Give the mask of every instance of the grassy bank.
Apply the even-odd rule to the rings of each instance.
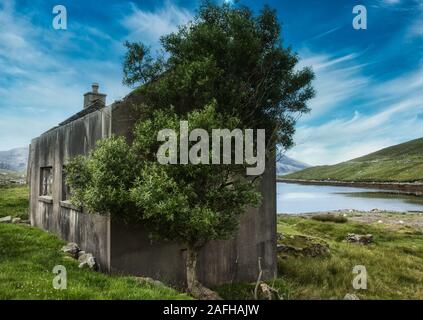
[[[9,216],[19,217],[23,219],[28,219],[28,211],[29,193],[28,186],[24,185],[18,186],[0,186],[0,217],[6,216],[11,215]]]
[[[78,262],[61,252],[60,249],[65,243],[55,236],[37,228],[26,225],[0,224],[0,299],[188,299],[188,296],[165,286],[157,286],[138,282],[132,277],[111,276],[106,274],[78,268]],[[0,217],[10,215],[27,219],[28,201],[28,188],[24,186],[0,187]],[[56,275],[52,272],[54,265],[62,265],[66,267],[67,273],[67,290],[55,290],[52,285],[53,279]]]
[[[407,215],[407,218],[400,214],[383,213],[375,219],[365,219],[364,215],[373,215],[369,213],[355,213],[349,215],[347,222],[339,221],[335,222],[292,216],[283,216],[278,219],[278,230],[289,240],[294,235],[305,235],[328,244],[331,252],[330,256],[321,256],[313,257],[304,255],[294,256],[279,255],[278,262],[278,279],[267,282],[278,290],[284,299],[341,299],[348,293],[352,293],[363,299],[423,299],[423,236],[422,227],[423,219],[421,215]],[[223,297],[236,299],[241,298],[252,298],[254,284],[239,284],[222,286],[217,289]],[[352,286],[352,281],[356,275],[352,271],[355,265],[364,265],[368,273],[368,290],[355,290]],[[348,233],[365,234],[373,234],[375,243],[368,245],[362,245],[345,242],[345,237]]]
[[[134,277],[112,276],[101,273],[79,268],[77,261],[61,252],[60,248],[64,243],[51,234],[26,225],[0,224],[0,299],[186,299],[190,297],[165,286],[142,283],[137,282]],[[52,283],[53,279],[56,275],[51,272],[56,264],[66,266],[67,274],[67,290],[54,290]]]
[[[279,216],[278,221],[278,232],[282,233],[285,239],[280,242],[300,247],[302,243],[296,243],[296,236],[303,235],[310,237],[313,241],[327,244],[330,249],[330,255],[313,257],[305,255],[278,255],[278,278],[267,283],[278,289],[283,299],[342,299],[346,293],[354,293],[362,299],[423,299],[423,215],[413,214],[352,212],[334,219],[323,216]],[[24,225],[0,224],[0,299],[185,299],[189,297],[168,287],[140,284],[132,277],[112,276],[78,268],[77,262],[59,251],[64,242],[53,235],[39,229]],[[26,217],[28,191],[26,187],[0,188],[0,216],[8,215]],[[254,284],[241,283],[221,286],[216,289],[222,297],[229,299],[253,299]],[[52,281],[55,276],[52,272],[53,267],[60,264],[66,266],[68,274],[68,290],[53,290]],[[358,290],[352,288],[352,281],[355,276],[352,272],[354,265],[364,265],[368,273],[368,290]],[[366,234],[371,233],[374,237],[374,243],[365,246],[345,242],[345,236],[349,233]]]
[[[283,176],[283,178],[293,179],[314,180],[350,181],[363,182],[415,182],[413,181],[423,182],[423,138],[383,149],[368,155],[335,165],[318,166],[309,168],[290,174]]]

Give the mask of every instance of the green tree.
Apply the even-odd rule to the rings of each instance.
[[[311,84],[314,74],[310,68],[297,69],[298,56],[288,48],[284,48],[281,39],[281,28],[275,11],[265,6],[257,17],[248,7],[233,7],[228,4],[218,6],[209,1],[204,1],[192,22],[179,28],[177,32],[162,37],[161,42],[164,54],[159,54],[157,59],[152,58],[146,46],[140,43],[127,44],[128,51],[124,63],[124,83],[131,85],[147,84],[139,88],[151,109],[168,109],[171,104],[179,114],[202,108],[215,98],[218,112],[238,117],[245,128],[266,128],[267,147],[269,151],[277,145],[288,149],[293,143],[292,139],[296,119],[302,114],[308,112],[307,101],[315,95]]]
[[[255,206],[261,202],[256,184],[259,180],[245,177],[245,164],[231,165],[160,165],[155,157],[161,142],[156,141],[159,130],[166,128],[179,132],[180,120],[188,120],[190,128],[202,128],[210,133],[213,128],[266,129],[266,153],[273,156],[276,144],[288,149],[292,144],[296,116],[309,111],[305,103],[315,95],[311,83],[314,73],[308,68],[297,70],[298,56],[290,50],[283,47],[281,40],[281,28],[275,12],[266,6],[257,17],[247,7],[232,7],[225,4],[220,6],[204,1],[192,23],[180,27],[178,31],[161,38],[162,54],[154,58],[150,54],[148,47],[140,43],[126,43],[127,51],[124,63],[124,84],[135,85],[142,94],[145,105],[141,106],[144,117],[135,127],[133,144],[129,145],[121,138],[112,137],[102,142],[88,158],[76,157],[68,167],[68,181],[74,192],[74,201],[83,205],[91,212],[107,213],[146,225],[157,239],[177,241],[187,246],[187,282],[189,291],[199,298],[210,292],[197,281],[196,270],[198,252],[211,240],[229,238],[238,226],[239,217],[247,206]]]
[[[134,131],[134,141],[130,147],[121,137],[113,137],[100,141],[96,149],[87,157],[75,157],[66,168],[67,182],[74,191],[72,201],[85,207],[88,211],[111,215],[135,223],[143,223],[155,239],[176,241],[186,246],[187,252],[186,270],[188,291],[198,298],[213,296],[211,291],[201,285],[196,276],[196,268],[199,251],[211,240],[228,239],[237,228],[239,216],[246,210],[247,206],[256,206],[260,204],[261,197],[256,184],[245,176],[245,164],[206,165],[208,164],[164,165],[159,164],[156,157],[159,143],[156,139],[160,130],[164,128],[173,130],[179,134],[181,118],[172,110],[156,110],[151,118],[138,123]],[[224,126],[235,128],[240,121],[236,118],[228,118],[216,112],[213,102],[201,110],[189,112],[186,116],[190,130],[201,127],[211,135],[213,128],[220,128]],[[191,141],[189,148],[197,143]]]

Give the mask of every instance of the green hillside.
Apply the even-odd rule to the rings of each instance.
[[[312,180],[362,181],[407,182],[412,182],[416,181],[423,182],[423,138],[419,138],[405,143],[389,147],[356,159],[334,165],[326,166],[318,166],[309,168],[290,174],[284,176],[282,178]]]

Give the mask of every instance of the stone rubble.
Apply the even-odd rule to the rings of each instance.
[[[11,216],[8,216],[0,218],[0,223],[10,223],[12,222],[12,218]]]
[[[352,243],[357,243],[365,245],[369,244],[369,243],[373,242],[373,235],[370,234],[362,235],[352,233],[348,233],[346,237],[346,241]]]
[[[87,267],[93,270],[97,270],[99,269],[99,265],[97,263],[95,258],[91,253],[87,253],[79,248],[79,246],[75,243],[71,242],[63,246],[61,250],[69,255],[75,259],[77,259],[79,263],[79,268],[82,268]]]

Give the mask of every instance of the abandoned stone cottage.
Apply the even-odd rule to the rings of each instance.
[[[98,84],[93,84],[91,92],[84,94],[84,105],[81,111],[35,139],[31,141],[28,168],[30,188],[30,214],[31,224],[49,231],[69,242],[76,242],[82,249],[93,253],[103,272],[116,272],[153,277],[176,285],[185,283],[185,249],[177,243],[152,242],[142,226],[126,225],[109,217],[86,213],[69,203],[69,190],[65,184],[64,169],[68,160],[77,155],[86,155],[95,147],[98,140],[114,134],[124,136],[130,141],[133,126],[136,120],[131,114],[131,105],[136,104],[141,100],[139,93],[133,92],[121,100],[106,107],[106,95],[98,92]],[[264,202],[259,209],[250,209],[242,218],[239,229],[232,240],[211,242],[205,247],[200,256],[198,271],[199,280],[208,285],[242,281],[256,281],[259,272],[258,261],[260,257],[264,278],[274,277],[276,273],[276,187],[275,162],[267,163],[261,187]]]

